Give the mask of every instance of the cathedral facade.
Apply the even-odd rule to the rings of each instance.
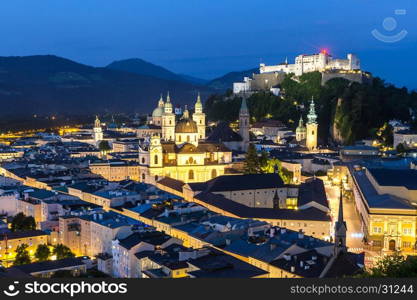
[[[215,143],[206,141],[206,117],[203,111],[203,107],[199,94],[196,101],[193,115],[185,108],[182,116],[178,121],[170,98],[168,94],[165,104],[159,103],[157,108],[163,108],[160,118],[161,122],[161,134],[156,134],[151,137],[149,141],[140,145],[139,150],[139,174],[141,182],[154,183],[164,177],[169,177],[186,182],[202,182],[224,174],[226,169],[232,163],[232,152],[223,143]]]

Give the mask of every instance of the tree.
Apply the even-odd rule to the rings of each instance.
[[[51,253],[49,247],[45,244],[39,244],[37,248],[35,254],[36,259],[39,261],[44,261],[48,260]]]
[[[275,173],[279,174],[279,175],[284,182],[284,183],[288,184],[292,182],[293,174],[293,173],[282,167],[281,161],[275,158],[269,158],[266,163],[261,168],[263,173]]]
[[[404,144],[400,143],[396,146],[396,151],[399,153],[404,153],[406,150],[406,146],[405,148]]]
[[[57,256],[56,257],[57,259],[61,259],[75,257],[75,254],[66,246],[62,244],[59,244],[55,246],[52,253]]]
[[[252,144],[250,144],[245,158],[244,170],[244,174],[256,174],[260,173],[260,160],[257,153],[255,146]]]
[[[383,126],[377,130],[376,134],[378,138],[379,141],[385,146],[392,146],[393,142],[393,127],[389,124],[386,121]]]
[[[109,141],[104,140],[100,141],[100,142],[98,147],[101,152],[109,152],[107,151],[111,150],[111,148],[108,142]]]
[[[26,216],[22,213],[17,213],[19,214],[15,215],[12,221],[11,225],[11,229],[13,232],[18,231],[32,230],[36,229],[36,223],[33,217],[31,216]]]
[[[360,277],[388,277],[392,278],[411,277],[417,277],[417,258],[410,256],[406,259],[401,255],[398,252],[393,255],[386,256],[378,262],[376,266],[364,272]]]
[[[27,264],[31,263],[31,258],[30,260],[29,252],[25,249],[29,248],[27,244],[22,244],[16,247],[16,254],[14,262],[13,266],[14,265],[20,265]]]

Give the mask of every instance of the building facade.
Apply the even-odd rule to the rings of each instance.
[[[162,116],[162,136],[157,135],[153,135],[148,143],[142,144],[139,149],[139,171],[140,181],[150,183],[154,183],[161,178],[166,176],[186,182],[192,182],[205,181],[225,173],[225,168],[227,168],[232,161],[232,153],[227,147],[220,143],[216,143],[205,141],[205,133],[206,129],[204,112],[200,97],[199,95],[195,104],[195,112],[191,115],[186,107],[180,120],[176,121],[176,117],[172,110],[172,104],[168,96]],[[247,125],[249,127],[249,119],[244,119]]]

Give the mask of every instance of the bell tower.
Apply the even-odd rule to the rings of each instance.
[[[169,92],[168,92],[166,100],[164,107],[164,111],[162,115],[162,139],[168,141],[173,141],[175,136],[175,115],[173,112],[173,106],[171,102]]]
[[[193,121],[195,121],[197,125],[198,131],[198,140],[202,140],[206,138],[206,127],[205,122],[206,116],[204,112],[203,114],[203,107],[200,96],[199,92],[197,98],[195,105],[195,109],[194,113],[192,117]]]
[[[97,143],[103,140],[103,132],[101,127],[101,123],[97,115],[95,121],[94,125],[93,132],[94,141]]]
[[[162,167],[163,165],[163,158],[161,140],[160,135],[156,134],[151,137],[151,139],[149,147],[150,160],[149,165],[151,167]]]
[[[308,120],[306,128],[306,147],[311,151],[313,151],[317,149],[317,130],[318,132],[317,116],[315,110],[315,105],[314,103],[313,96],[310,105],[310,109],[308,114],[307,117]]]

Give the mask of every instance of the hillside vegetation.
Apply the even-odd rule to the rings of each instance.
[[[334,140],[343,144],[350,144],[357,140],[365,138],[376,137],[378,132],[388,120],[397,119],[407,122],[414,123],[411,112],[417,111],[417,95],[415,91],[410,92],[405,88],[398,88],[385,82],[379,78],[375,78],[368,84],[353,83],[341,78],[332,79],[321,87],[321,74],[317,72],[303,74],[298,79],[288,74],[281,85],[282,97],[273,96],[270,92],[261,92],[253,94],[247,100],[253,122],[265,118],[279,119],[290,127],[295,128],[301,114],[305,121],[310,100],[314,96],[319,125],[319,139],[324,143]],[[210,120],[221,120],[232,121],[237,120],[241,99],[237,97],[215,95],[206,100],[206,110]]]

